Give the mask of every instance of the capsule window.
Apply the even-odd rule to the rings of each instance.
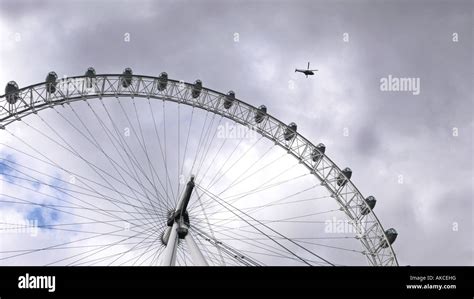
[[[192,97],[195,98],[199,97],[201,93],[202,87],[202,82],[200,80],[196,80],[193,86],[192,91]]]
[[[255,113],[255,115],[254,119],[256,123],[261,123],[263,120],[266,114],[267,110],[266,106],[262,105],[261,104]]]
[[[122,87],[127,88],[132,84],[132,81],[133,73],[131,69],[132,68],[126,68],[123,73],[121,79]]]
[[[285,130],[284,135],[284,139],[287,141],[289,141],[294,138],[296,134],[297,126],[294,122],[293,122],[288,125],[288,126]]]
[[[227,109],[231,108],[235,99],[235,93],[233,91],[229,91],[224,100],[224,108]]]
[[[161,91],[165,90],[167,87],[168,80],[168,76],[166,72],[162,72],[159,77],[158,80],[158,90]]]
[[[15,104],[18,100],[20,98],[19,95],[19,91],[18,93],[19,88],[16,82],[14,81],[10,81],[6,86],[5,90],[5,94],[7,94],[6,99],[9,104]]]

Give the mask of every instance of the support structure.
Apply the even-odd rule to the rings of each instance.
[[[198,246],[197,245],[189,232],[189,217],[187,211],[187,207],[195,185],[194,180],[194,176],[191,176],[190,181],[187,183],[186,188],[174,211],[170,211],[168,218],[168,227],[163,235],[162,240],[166,247],[163,253],[160,261],[160,265],[165,266],[174,266],[176,261],[176,257],[179,239],[184,239],[186,242],[190,251],[193,261],[195,265],[204,266],[208,265]]]
[[[166,247],[163,253],[160,263],[160,265],[165,266],[174,266],[175,264],[176,258],[176,254],[178,243],[178,237],[177,233],[178,227],[178,223],[174,222],[172,227],[167,229],[170,229]]]
[[[198,247],[191,234],[189,231],[185,238],[185,240],[189,250],[195,266],[208,266],[208,264],[203,255],[201,251]]]

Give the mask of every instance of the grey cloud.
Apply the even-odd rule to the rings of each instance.
[[[24,85],[42,80],[48,71],[55,70],[60,74],[74,75],[83,73],[88,66],[94,66],[99,73],[116,73],[129,66],[137,73],[156,74],[164,70],[173,78],[189,81],[200,78],[206,86],[220,91],[235,90],[238,97],[255,105],[266,104],[270,112],[285,122],[296,121],[301,132],[315,143],[322,141],[328,143],[328,155],[342,167],[349,165],[354,171],[353,180],[365,195],[374,194],[379,198],[376,211],[385,226],[398,228],[401,234],[395,245],[401,264],[473,264],[472,215],[473,136],[472,71],[472,3],[468,1],[447,2],[443,1],[359,2],[346,1],[335,3],[323,1],[177,1],[77,1],[70,4],[55,0],[39,6],[39,1],[1,1],[0,8],[1,19],[14,31],[28,31],[15,49],[2,51],[14,58],[2,63],[2,83],[15,78]],[[379,79],[390,74],[402,77],[420,77],[422,93],[416,97],[406,92],[382,92],[379,88]],[[304,67],[308,61],[320,71],[312,79],[293,74],[295,67]],[[422,198],[431,201],[428,215],[417,214],[417,202]],[[454,219],[458,219],[462,229],[455,234],[448,230]],[[437,184],[443,190],[438,194],[430,194],[429,187]],[[454,44],[450,38],[453,32],[458,32],[460,41]],[[460,137],[452,137],[452,127],[459,127]],[[350,43],[344,43],[341,36],[345,32],[349,33]],[[124,43],[123,34],[131,33],[131,43]],[[397,184],[398,174],[404,175],[406,184]],[[350,137],[342,136],[343,127],[349,127]],[[295,90],[288,90],[289,79],[297,85]],[[232,36],[239,32],[240,41],[235,43]]]

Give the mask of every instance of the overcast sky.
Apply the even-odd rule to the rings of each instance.
[[[99,73],[118,73],[130,66],[136,74],[155,75],[165,70],[171,78],[191,82],[199,78],[209,88],[224,92],[233,89],[239,98],[255,106],[266,104],[269,112],[284,122],[297,122],[298,131],[314,143],[325,142],[328,156],[342,168],[348,166],[353,170],[352,180],[363,194],[377,196],[377,215],[385,227],[394,227],[400,232],[394,247],[401,265],[473,265],[473,89],[472,1],[172,1],[24,1],[0,0],[0,86],[14,79],[21,87],[43,81],[48,71],[55,70],[60,77],[83,74],[90,65]],[[380,79],[389,77],[420,79],[420,94],[416,95],[409,91],[381,91]],[[307,79],[293,69],[306,67],[309,60],[318,73]]]

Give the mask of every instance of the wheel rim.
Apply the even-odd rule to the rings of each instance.
[[[12,93],[0,97],[2,101],[2,108],[0,114],[0,124],[6,131],[9,125],[31,114],[35,114],[42,110],[79,101],[112,97],[121,98],[131,98],[135,102],[134,98],[146,98],[149,103],[153,100],[163,100],[163,108],[166,102],[173,102],[190,106],[205,111],[250,128],[265,138],[282,148],[312,174],[329,193],[347,217],[354,228],[368,262],[371,265],[398,265],[396,256],[380,222],[357,188],[350,180],[346,181],[345,176],[341,176],[343,172],[325,153],[321,153],[320,159],[314,160],[312,154],[318,148],[294,130],[288,130],[289,126],[268,114],[264,114],[262,121],[258,123],[255,117],[259,113],[259,109],[235,98],[235,93],[231,99],[228,95],[203,87],[166,78],[166,89],[162,89],[163,77],[155,77],[135,75],[128,75],[124,84],[124,76],[119,74],[94,75],[94,79],[84,76],[65,78],[63,87],[60,82],[54,93],[51,92],[51,82],[37,84],[18,90],[15,94],[16,101],[7,100]],[[224,248],[224,244],[218,244],[219,240],[209,235],[210,231],[204,231],[196,227],[195,234],[212,243],[220,251],[227,250],[233,253],[234,247]],[[219,202],[220,198],[204,186],[198,184],[197,189],[202,195]],[[248,255],[246,257],[250,264],[260,264]],[[361,212],[365,209],[370,211],[365,215]],[[345,184],[338,185],[342,177]],[[380,246],[384,241],[387,247]],[[221,202],[224,206],[227,202]],[[259,224],[261,228],[265,224]]]

